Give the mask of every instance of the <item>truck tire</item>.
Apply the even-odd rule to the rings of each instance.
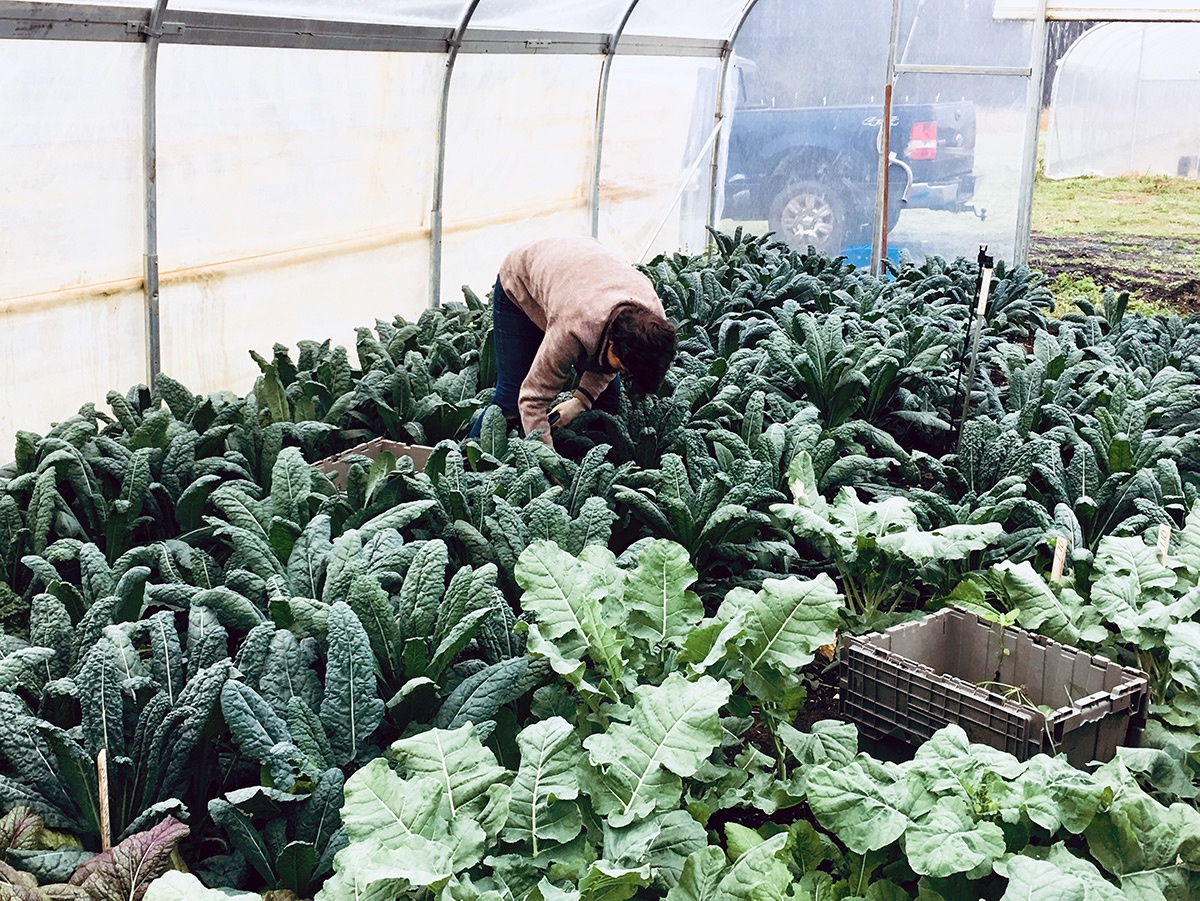
[[[776,194],[769,207],[768,225],[778,238],[797,250],[805,251],[810,245],[822,253],[835,254],[849,246],[859,242],[864,231],[860,216],[847,193],[833,186],[810,180],[791,180]],[[869,236],[869,223],[864,232]]]

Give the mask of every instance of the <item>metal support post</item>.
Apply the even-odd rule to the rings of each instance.
[[[879,145],[879,154],[870,271],[872,275],[880,275],[882,256],[886,254],[887,194],[890,154],[891,106],[892,91],[896,76],[896,60],[900,26],[901,0],[892,0],[892,9],[885,81],[884,104]]]
[[[1024,143],[1014,245],[1014,264],[1024,264],[1028,262],[1032,216],[1033,196],[1037,173],[1041,102],[1047,53],[1046,16],[1047,0],[1038,0],[1033,27],[1031,68],[1027,93]]]
[[[144,263],[143,270],[145,303],[147,382],[152,389],[161,370],[161,331],[157,220],[156,146],[157,138],[157,62],[159,45],[162,35],[162,25],[168,0],[156,0],[144,32],[146,48],[143,84],[143,162],[144,184]]]

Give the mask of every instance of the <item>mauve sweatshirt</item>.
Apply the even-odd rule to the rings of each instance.
[[[571,236],[540,239],[515,249],[506,256],[499,269],[499,281],[509,299],[546,333],[519,393],[519,412],[526,435],[540,428],[544,442],[551,444],[548,410],[550,403],[563,391],[571,379],[574,366],[583,373],[578,384],[593,397],[598,397],[614,377],[599,358],[616,311],[625,304],[641,304],[665,319],[665,312],[650,280],[627,261],[592,238]],[[586,397],[579,397],[586,406],[591,407]]]

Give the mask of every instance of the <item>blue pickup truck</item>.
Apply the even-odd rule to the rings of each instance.
[[[880,105],[867,105],[778,108],[758,102],[748,88],[754,81],[739,64],[738,101],[729,129],[723,218],[744,221],[767,221],[770,231],[800,250],[813,246],[831,254],[871,241],[882,126]],[[976,179],[973,169],[976,132],[974,104],[969,101],[893,104],[891,116],[888,225],[890,232],[905,208],[971,212]]]

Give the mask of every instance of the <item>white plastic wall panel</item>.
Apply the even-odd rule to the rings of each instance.
[[[619,51],[611,69],[601,174],[599,237],[636,261],[644,255],[683,248],[696,251],[704,247],[708,194],[709,156],[703,147],[713,130],[718,61],[713,59],[620,56]],[[689,179],[686,174],[698,160],[700,165]]]
[[[427,304],[428,227],[438,103],[444,60],[440,55],[177,46],[161,47],[159,82],[159,232],[164,370],[197,391],[227,388],[244,391],[256,371],[246,351],[307,338],[331,338],[352,347],[355,327],[400,313],[414,319]]]
[[[481,0],[470,21],[471,28],[484,28],[560,32],[609,32],[615,28],[632,0],[536,0]]]
[[[0,56],[0,233],[0,458],[11,459],[14,434],[22,429],[41,433],[88,401],[102,404],[107,391],[147,379],[141,290],[142,253],[141,80],[143,48],[133,45],[22,41],[6,41]]]
[[[440,26],[457,25],[467,6],[466,0],[171,0],[168,9],[290,18],[305,18],[318,20]]]
[[[140,277],[142,249],[142,66],[145,48],[133,45],[63,42],[5,41],[0,54],[0,207],[0,297],[7,298]]]
[[[638,0],[624,32],[631,35],[695,38],[727,39],[731,36],[746,4],[745,0],[687,0],[686,4],[675,0]]]
[[[0,459],[12,461],[15,435],[21,430],[44,434],[52,424],[66,418],[89,402],[106,411],[105,394],[114,388],[124,393],[130,386],[147,381],[144,299],[139,278],[101,290],[86,290],[15,301],[0,301]]]
[[[442,289],[442,302],[461,300],[461,285],[468,284],[478,293],[490,288],[503,255],[516,244],[553,233],[582,234],[589,230],[588,206],[592,173],[596,102],[601,62],[597,56],[514,55],[459,55],[453,74],[446,139]]]
[[[972,213],[921,209],[905,210],[889,236],[889,250],[906,250],[916,261],[933,254],[950,260],[960,256],[975,260],[979,244],[988,244],[988,254],[1007,261],[1013,258],[1025,139],[1027,80],[1019,77],[955,75],[901,75],[896,82],[893,104],[924,100],[975,100],[976,134],[973,169],[977,182],[972,203],[977,210],[986,210],[986,218],[982,220]]]
[[[1200,163],[1200,75],[1196,49],[1200,40],[1200,23],[1109,23],[1087,31],[1070,49],[1058,66],[1046,136],[1045,171],[1050,179],[1087,175],[1116,176],[1133,173],[1197,176]]]

